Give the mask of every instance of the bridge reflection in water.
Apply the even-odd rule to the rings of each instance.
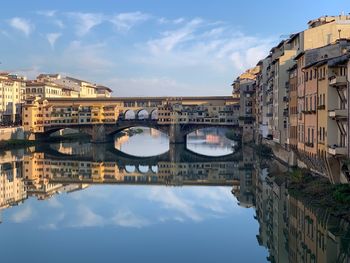
[[[182,148],[175,147],[167,152],[158,156],[142,158],[128,155],[109,148],[104,148],[102,155],[95,153],[101,151],[102,145],[94,145],[94,148],[81,148],[82,152],[76,151],[73,157],[53,149],[38,149],[30,154],[19,153],[15,154],[7,153],[1,157],[0,172],[1,206],[2,210],[21,203],[31,196],[40,199],[48,199],[56,194],[81,190],[93,184],[118,184],[183,186],[190,185],[208,185],[213,186],[222,185],[232,187],[232,191],[241,206],[254,208],[256,213],[255,218],[259,224],[259,230],[257,234],[257,244],[265,247],[269,252],[269,261],[274,262],[350,262],[350,225],[348,221],[333,216],[328,209],[313,206],[299,197],[288,191],[286,181],[279,176],[287,169],[275,161],[263,165],[257,160],[252,149],[244,147],[239,153],[217,158],[208,157],[199,155]]]
[[[155,185],[159,184],[170,185],[218,185],[228,186],[239,185],[239,163],[242,158],[241,153],[231,154],[225,156],[215,157],[211,157],[198,154],[186,149],[183,144],[175,145],[171,145],[168,151],[160,155],[147,157],[139,157],[130,155],[122,152],[116,149],[110,144],[88,144],[74,150],[69,150],[73,155],[60,152],[61,146],[49,148],[50,147],[41,147],[31,156],[24,156],[24,170],[33,172],[26,172],[26,179],[31,180],[46,180],[51,183],[72,183],[95,184],[99,183],[116,184],[151,184]]]

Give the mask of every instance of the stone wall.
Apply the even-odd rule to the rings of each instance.
[[[284,148],[279,144],[271,140],[264,139],[263,138],[262,143],[270,147],[272,150],[275,157],[284,163],[288,165],[293,166],[297,165],[297,159],[295,154],[292,150],[288,150]]]
[[[21,140],[25,139],[25,134],[24,130],[22,126],[18,127],[8,127],[0,128],[0,141],[7,140],[15,139],[17,140]]]

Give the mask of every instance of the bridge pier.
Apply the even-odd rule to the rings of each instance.
[[[104,143],[110,141],[111,138],[106,134],[106,129],[104,124],[96,124],[92,126],[92,137],[91,142],[94,143]]]
[[[169,128],[169,140],[170,144],[185,144],[187,139],[187,135],[182,131],[181,126],[180,124],[171,124]]]

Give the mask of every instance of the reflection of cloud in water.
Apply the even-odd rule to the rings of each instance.
[[[49,223],[39,226],[39,229],[48,230],[54,230],[58,229],[58,223],[64,219],[65,218],[65,214],[66,213],[62,212],[57,215],[53,215],[53,217],[49,220]]]
[[[161,203],[165,208],[179,212],[185,216],[195,221],[200,221],[203,219],[202,218],[196,210],[192,206],[191,202],[188,200],[181,198],[177,195],[176,195],[172,189],[166,189],[159,187],[152,187],[152,189],[149,194],[148,198],[149,200]]]
[[[104,225],[104,221],[103,217],[99,215],[92,211],[89,207],[84,205],[80,205],[79,207],[78,205],[76,217],[74,221],[70,226],[73,227],[93,227],[102,226]]]
[[[222,218],[230,216],[235,213],[238,207],[231,194],[229,187],[190,187],[140,186],[92,186],[83,191],[60,195],[48,201],[31,203],[32,206],[36,204],[36,214],[40,214],[40,220],[38,228],[44,230],[55,230],[66,228],[105,227],[111,226],[131,228],[142,228],[156,224],[166,224],[171,221],[180,223],[187,222],[192,222],[196,223],[213,218]],[[14,222],[21,223],[26,223],[33,215],[32,207],[26,206],[12,214],[11,218]],[[34,224],[31,220],[28,224]]]
[[[21,207],[21,209],[17,212],[13,214],[11,218],[13,222],[17,223],[21,223],[27,221],[31,218],[32,218],[33,214],[33,210],[31,206],[29,205],[24,205],[26,206]]]
[[[62,204],[58,201],[56,197],[54,197],[56,196],[52,197],[47,201],[47,205],[54,208],[58,208],[62,207]]]
[[[137,216],[129,210],[119,210],[116,215],[112,218],[112,222],[116,225],[124,227],[129,227],[140,228],[146,226],[150,224],[149,221],[143,218]]]

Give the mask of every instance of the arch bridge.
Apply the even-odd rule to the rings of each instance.
[[[180,144],[172,145],[168,152],[157,156],[147,157],[142,157],[132,156],[111,148],[107,145],[98,144],[93,146],[91,153],[87,154],[71,156],[66,154],[62,154],[45,146],[37,149],[31,158],[25,159],[24,166],[24,170],[28,171],[28,177],[31,181],[36,178],[48,179],[50,183],[71,184],[89,184],[98,183],[121,184],[150,184],[185,185],[223,185],[232,186],[235,182],[239,182],[239,162],[242,158],[239,153],[218,157],[212,157],[200,155],[192,152],[184,148],[185,146]],[[103,158],[99,157],[95,159],[94,152],[104,152]],[[27,169],[26,166],[31,167],[36,167],[36,169]],[[100,147],[106,147],[103,151]]]
[[[220,97],[160,97],[96,98],[85,98],[71,99],[63,98],[35,99],[27,100],[23,112],[23,125],[28,137],[34,139],[46,137],[55,132],[67,128],[76,129],[84,133],[91,135],[93,142],[105,142],[111,140],[115,134],[128,128],[140,126],[154,128],[163,132],[168,135],[171,143],[185,143],[187,134],[199,129],[211,127],[224,127],[238,129],[238,118],[239,104],[236,98],[222,96]]]

